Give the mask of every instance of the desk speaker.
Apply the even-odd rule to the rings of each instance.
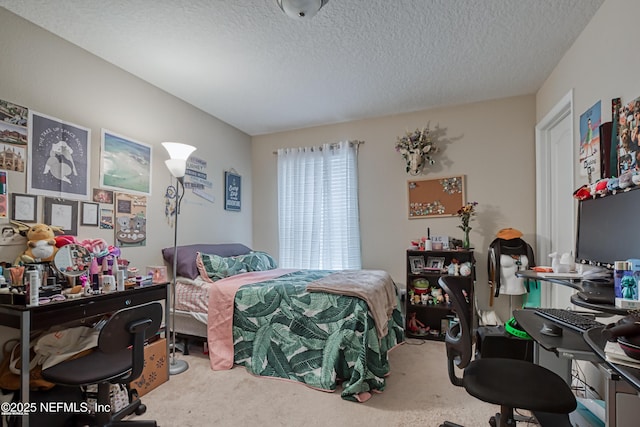
[[[479,326],[476,333],[476,358],[506,358],[533,361],[533,341],[528,339],[522,339],[514,336],[506,332],[504,326]]]

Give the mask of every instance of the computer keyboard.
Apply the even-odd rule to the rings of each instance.
[[[560,325],[574,330],[581,333],[594,327],[601,327],[605,325],[593,319],[565,309],[549,308],[536,308],[535,310],[536,314],[546,318]]]

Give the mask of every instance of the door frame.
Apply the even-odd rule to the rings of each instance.
[[[573,89],[566,93],[535,127],[536,155],[536,260],[546,260],[551,250],[551,211],[552,207],[551,198],[551,185],[550,170],[552,150],[550,146],[551,138],[551,131],[557,124],[568,116],[573,117]],[[551,300],[552,296],[548,286],[542,285],[541,290],[541,306],[551,307]],[[573,143],[574,125],[570,125],[570,138]],[[572,187],[573,189],[574,174],[572,173]],[[572,161],[572,171],[575,162]]]

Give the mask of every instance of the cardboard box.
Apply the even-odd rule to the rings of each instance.
[[[130,389],[136,389],[139,396],[142,396],[169,380],[168,365],[168,357],[166,347],[167,345],[166,338],[162,338],[146,346],[144,350],[145,356],[144,368],[142,374],[130,384]]]

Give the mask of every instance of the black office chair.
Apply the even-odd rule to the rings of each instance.
[[[500,413],[490,419],[489,424],[494,427],[515,426],[514,407],[531,411],[541,426],[571,427],[568,414],[577,408],[576,400],[569,386],[557,375],[548,369],[524,360],[500,358],[487,358],[470,361],[473,353],[473,326],[471,320],[470,302],[463,293],[463,282],[458,276],[442,276],[439,280],[439,286],[447,293],[460,322],[451,327],[445,336],[448,362],[448,371],[450,380],[454,385],[464,387],[469,394],[483,401],[500,405]],[[464,370],[462,378],[456,376],[456,366]],[[441,427],[458,425],[446,421]]]
[[[144,365],[144,346],[145,340],[154,336],[160,328],[163,312],[161,305],[158,301],[119,310],[105,323],[100,332],[97,346],[92,353],[76,359],[65,361],[42,371],[43,378],[58,385],[79,387],[98,383],[98,392],[97,403],[103,408],[110,404],[110,383],[127,384],[141,375]],[[127,426],[156,427],[156,421],[126,421],[121,419],[134,412],[139,416],[147,410],[136,395],[128,406],[113,414],[107,411],[96,411],[95,419],[91,420],[91,426]]]

